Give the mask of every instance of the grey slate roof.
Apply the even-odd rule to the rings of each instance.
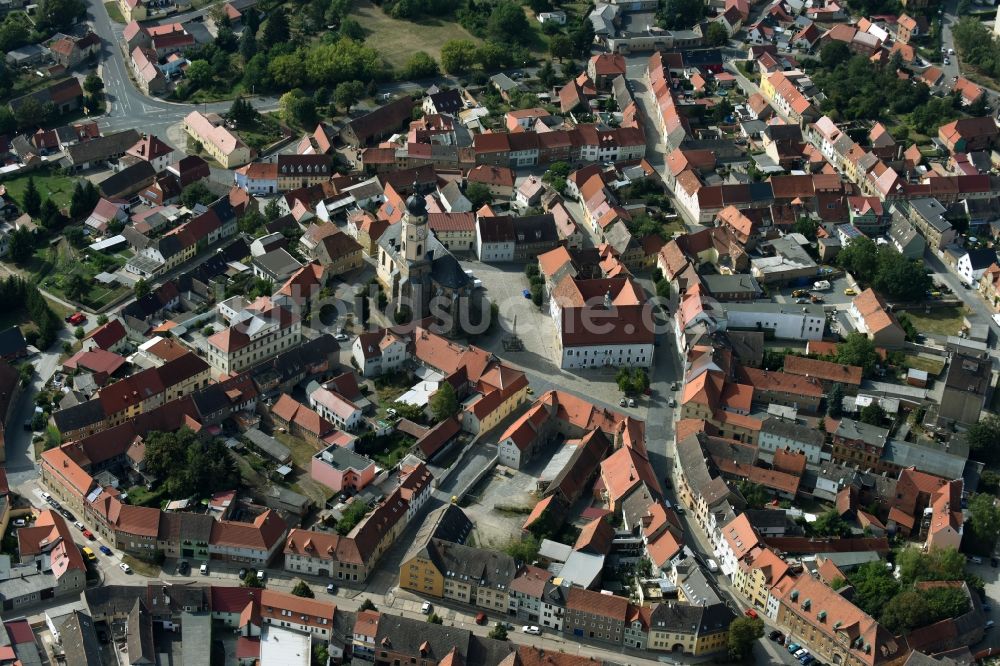
[[[66,150],[66,154],[70,162],[75,165],[79,165],[92,162],[105,160],[115,156],[121,155],[140,140],[141,136],[135,129],[129,129],[70,145]]]
[[[94,621],[90,616],[80,611],[74,611],[57,620],[62,620],[59,627],[60,639],[65,654],[66,666],[102,666],[101,649],[94,626]]]

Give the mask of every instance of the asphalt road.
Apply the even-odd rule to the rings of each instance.
[[[144,132],[165,136],[167,127],[180,122],[187,114],[196,109],[206,112],[227,112],[232,102],[223,102],[199,105],[177,103],[146,96],[135,86],[130,77],[130,67],[121,49],[123,26],[111,21],[101,0],[87,0],[88,18],[94,31],[102,40],[103,44],[100,56],[100,73],[105,83],[105,91],[109,106],[109,112],[98,121],[103,131],[115,131],[134,128]],[[260,111],[277,109],[277,98],[265,96],[251,98],[253,103]],[[175,16],[170,22],[177,21]]]

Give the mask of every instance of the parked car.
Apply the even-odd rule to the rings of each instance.
[[[973,556],[969,558],[969,561],[974,564],[982,564],[983,562],[982,558],[978,556]]]
[[[522,632],[527,634],[534,635],[540,635],[541,632],[538,626],[532,625],[526,625],[522,627]]]
[[[240,580],[242,580],[246,578],[247,573],[247,569],[245,568],[241,568],[238,573],[238,576]]]
[[[80,312],[76,312],[67,316],[65,319],[66,322],[74,326],[82,324],[86,321],[86,317]]]
[[[425,615],[430,615],[432,609],[432,605],[428,602],[425,601],[421,607],[421,613]]]
[[[747,609],[744,613],[745,616],[754,619],[756,619],[758,616],[757,612],[753,609]]]
[[[636,407],[636,402],[634,398],[630,398],[628,401],[628,407],[632,408]]]
[[[857,293],[855,289],[851,288],[845,288],[843,292],[845,294],[843,295],[851,296],[855,296]]]
[[[481,625],[485,625],[487,621],[487,617],[485,613],[481,612],[476,614],[475,620],[476,624]]]
[[[87,529],[83,529],[82,533],[84,537],[91,541],[95,540],[95,537],[91,531]]]
[[[790,654],[793,654],[800,649],[801,649],[801,646],[796,643],[793,642],[787,645],[787,649]]]
[[[266,578],[267,576],[266,571],[262,570],[257,570],[256,575],[258,579],[261,583],[265,583],[266,582]]]
[[[119,565],[120,569],[127,574],[131,574],[132,572],[131,568],[130,567],[127,563],[123,562],[122,561]]]
[[[90,561],[96,561],[97,557],[93,550],[88,547],[83,547],[82,552],[86,559]]]
[[[185,559],[179,562],[178,568],[178,572],[182,575],[187,575],[190,570],[190,565]]]
[[[336,585],[332,583],[331,583],[327,585],[326,590],[328,594],[334,595],[337,593],[338,589]]]
[[[14,528],[15,527],[24,527],[28,524],[26,520],[22,518],[18,518],[13,521]]]
[[[808,298],[802,297],[796,299],[796,304],[806,304],[810,302]]]
[[[522,292],[523,297],[527,299],[531,299],[531,293],[529,289],[523,289]]]
[[[113,551],[107,546],[105,545],[101,545],[100,544],[99,549],[104,555],[109,556],[113,555]]]
[[[207,563],[203,563],[200,567],[200,574],[203,575],[208,575],[209,571],[208,565]]]
[[[81,522],[77,521],[73,523],[75,527],[79,530],[84,531],[85,527]]]

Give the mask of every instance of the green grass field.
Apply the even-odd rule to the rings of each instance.
[[[940,374],[944,367],[944,360],[933,358],[927,358],[915,355],[907,354],[904,358],[905,365],[909,368],[926,371],[933,377],[935,377]]]
[[[406,63],[410,56],[419,51],[424,51],[440,62],[440,47],[447,41],[453,39],[469,39],[476,43],[480,41],[455,21],[444,19],[426,19],[419,21],[399,20],[386,15],[383,11],[368,0],[360,0],[353,8],[351,17],[357,20],[366,31],[368,43],[378,45],[391,45],[391,48],[380,49],[387,62],[394,68],[401,69]]]
[[[960,307],[933,308],[929,313],[915,309],[906,311],[906,315],[910,319],[917,331],[941,335],[956,335],[962,329],[965,310]]]
[[[43,199],[50,198],[60,207],[68,207],[75,187],[76,179],[68,176],[56,174],[53,169],[40,169],[33,172],[22,174],[12,178],[3,180],[2,184],[13,197],[20,203],[30,177],[33,177],[36,186]]]
[[[125,19],[119,8],[118,3],[113,0],[112,1],[104,3],[105,8],[111,20],[118,23],[122,24],[126,23]]]

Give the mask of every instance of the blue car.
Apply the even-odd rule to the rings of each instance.
[[[99,550],[105,555],[110,556],[113,554],[112,550],[108,547],[104,545],[100,545],[102,546],[99,546]]]
[[[810,654],[806,654],[798,660],[805,666],[808,666],[815,661],[814,657]]]
[[[786,646],[789,653],[793,654],[800,649],[801,649],[801,646],[796,643],[793,642]]]
[[[529,289],[525,289],[521,291],[524,298],[529,299],[531,298],[531,293]]]

